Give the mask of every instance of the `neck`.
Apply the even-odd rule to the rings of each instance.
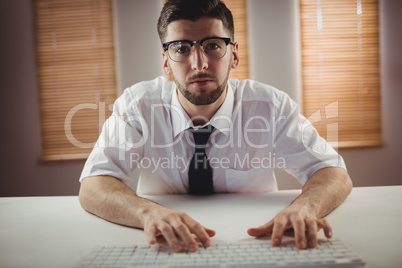
[[[178,99],[183,108],[191,119],[193,123],[195,126],[200,125],[202,125],[210,121],[211,119],[222,105],[226,97],[227,91],[227,87],[226,89],[221,95],[214,103],[207,105],[195,105],[190,102],[179,92],[178,93]]]

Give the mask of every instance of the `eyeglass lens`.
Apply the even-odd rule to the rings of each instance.
[[[226,54],[227,46],[224,40],[218,39],[207,39],[202,44],[202,49],[205,54],[209,57],[215,59],[219,59],[221,58]],[[174,61],[183,61],[187,60],[190,56],[192,51],[192,45],[187,42],[178,41],[170,44],[168,50],[170,58]]]

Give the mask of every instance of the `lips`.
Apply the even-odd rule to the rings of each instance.
[[[198,86],[204,86],[208,84],[214,80],[208,79],[197,79],[195,80],[194,80],[190,83]]]
[[[194,77],[191,81],[190,79],[190,84],[191,84],[201,87],[206,85],[213,81],[213,78],[211,77]]]
[[[200,83],[208,81],[212,81],[212,79],[210,78],[203,78],[201,79],[195,79],[190,82],[193,83]]]

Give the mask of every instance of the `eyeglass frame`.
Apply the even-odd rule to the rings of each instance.
[[[206,54],[202,46],[205,41],[215,39],[223,40],[224,41],[226,45],[226,49],[224,54],[219,58],[212,58],[213,59],[219,59],[223,58],[226,54],[227,50],[227,47],[229,44],[234,45],[237,43],[231,41],[231,38],[227,37],[207,37],[199,41],[183,40],[176,40],[163,43],[162,46],[164,50],[164,51],[168,51],[169,47],[172,43],[181,42],[182,42],[190,44],[191,49],[195,44],[199,43],[200,47],[201,47],[204,54],[205,55],[210,58],[211,58],[211,57]],[[181,61],[176,61],[172,59],[169,53],[168,54],[170,59],[175,62],[183,62],[185,61],[190,57],[191,53],[190,54],[185,60]]]

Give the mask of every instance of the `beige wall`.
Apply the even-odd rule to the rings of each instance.
[[[2,0],[0,4],[0,35],[3,39],[0,43],[1,58],[0,63],[0,81],[2,86],[0,98],[1,125],[0,138],[2,142],[0,192],[0,196],[55,195],[77,195],[79,187],[78,178],[83,165],[83,161],[44,163],[40,161],[40,135],[37,84],[36,78],[33,21],[31,0]],[[381,53],[382,65],[384,146],[375,148],[341,150],[356,186],[402,184],[401,176],[397,173],[398,165],[402,164],[399,152],[402,148],[402,128],[401,111],[397,104],[402,101],[402,38],[399,27],[402,23],[402,18],[398,15],[402,10],[402,1],[381,0]],[[300,77],[297,40],[297,0],[249,0],[250,52],[250,64],[251,78],[271,84],[287,92],[297,100],[300,100]],[[156,22],[162,2],[158,0],[115,0],[116,53],[119,85],[119,91],[135,82],[150,79],[162,73],[160,65],[161,61],[160,48],[155,28]],[[281,172],[279,176],[279,184],[281,188],[294,188],[299,186]],[[139,51],[134,48],[139,45],[148,49]]]

